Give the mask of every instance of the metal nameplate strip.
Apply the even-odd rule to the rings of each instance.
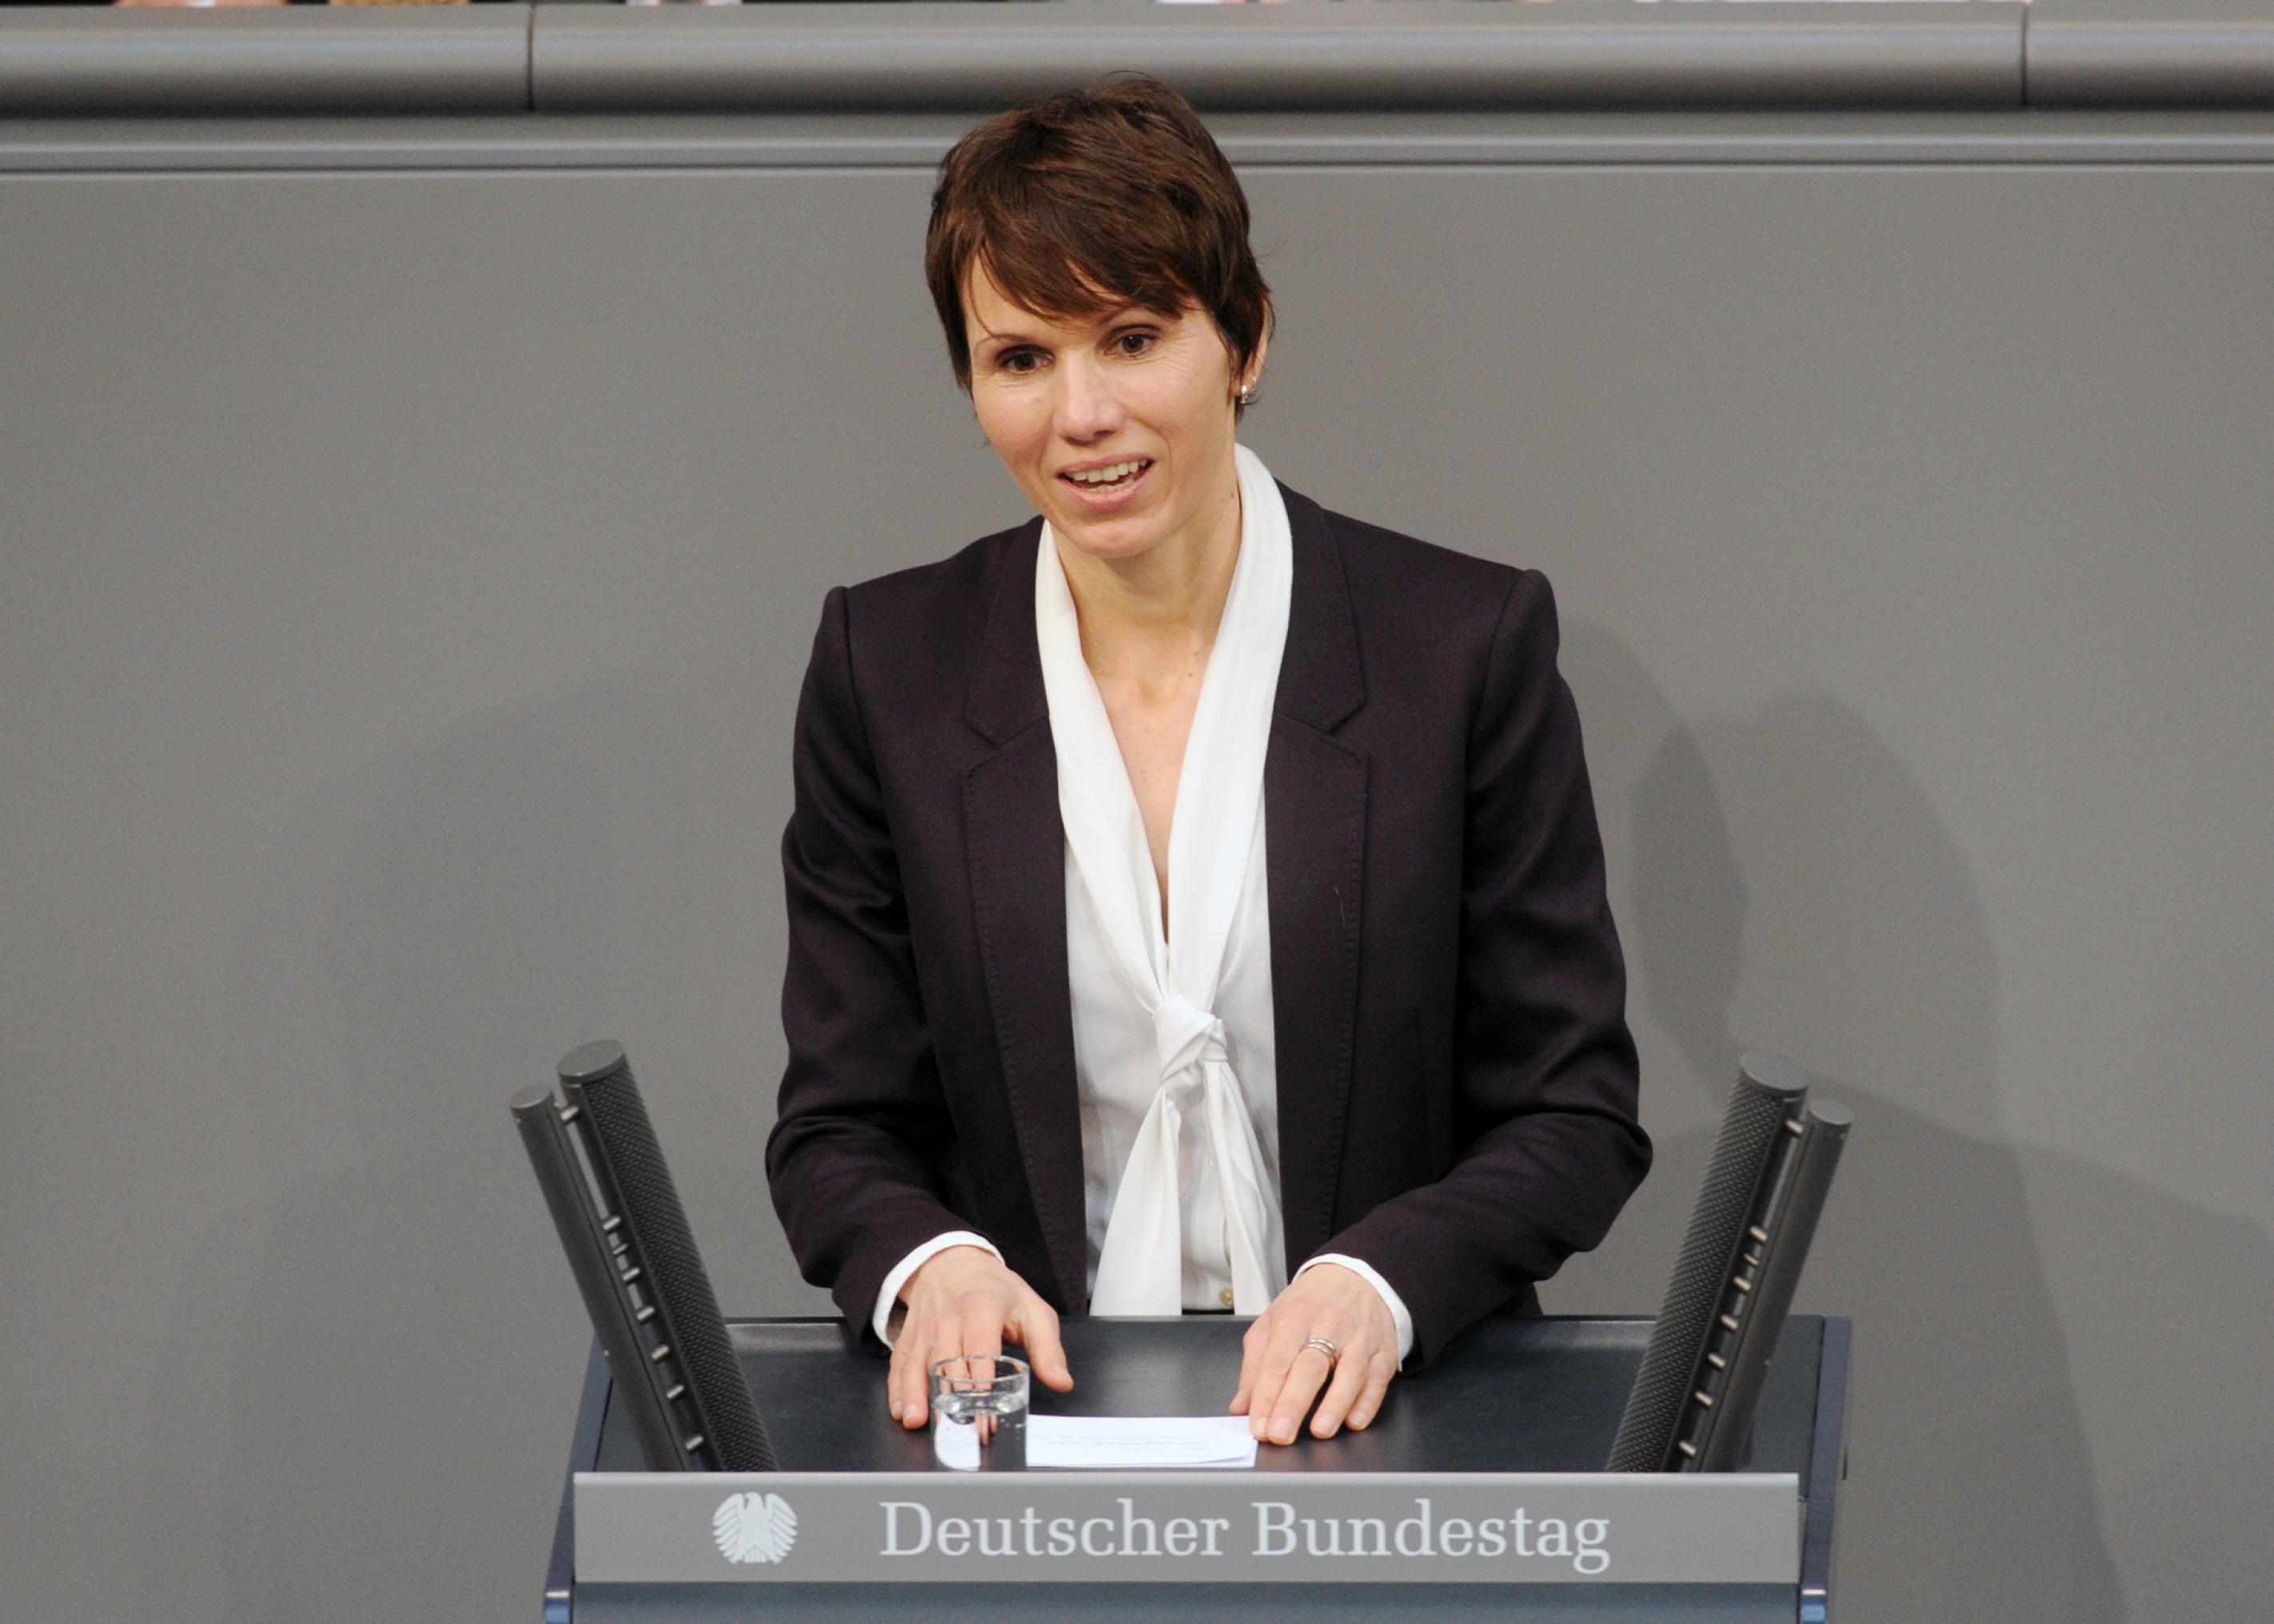
[[[877,1474],[578,1473],[575,1479],[576,1578],[584,1583],[1299,1583],[1795,1584],[1798,1574],[1798,1481],[1791,1474],[1352,1474],[1028,1472],[964,1477],[943,1473]]]

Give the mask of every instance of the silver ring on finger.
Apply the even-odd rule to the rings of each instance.
[[[1303,1350],[1315,1350],[1323,1355],[1331,1367],[1337,1364],[1338,1357],[1338,1345],[1328,1338],[1314,1335],[1307,1339],[1303,1345]]]

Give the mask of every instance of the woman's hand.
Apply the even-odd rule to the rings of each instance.
[[[1230,1412],[1249,1414],[1253,1436],[1280,1444],[1292,1443],[1304,1415],[1325,1385],[1311,1428],[1316,1438],[1330,1438],[1342,1425],[1362,1431],[1377,1414],[1398,1365],[1396,1324],[1379,1292],[1357,1272],[1328,1261],[1300,1272],[1246,1333],[1239,1386]],[[1337,1346],[1335,1359],[1305,1343],[1312,1337],[1323,1337]]]
[[[970,1246],[952,1246],[928,1259],[904,1283],[899,1294],[907,1312],[893,1344],[888,1378],[888,1397],[892,1416],[910,1431],[928,1424],[930,1368],[937,1361],[961,1355],[1000,1355],[1006,1339],[1022,1345],[1034,1376],[1058,1392],[1070,1391],[1073,1385],[1059,1338],[1058,1315],[1030,1287],[988,1251]]]

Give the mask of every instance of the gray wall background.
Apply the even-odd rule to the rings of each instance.
[[[942,553],[1022,511],[949,379],[916,267],[929,180],[921,166],[676,168],[636,153],[613,169],[0,174],[0,1567],[9,1620],[532,1617],[586,1333],[502,1103],[587,1035],[628,1041],[730,1312],[824,1312],[789,1264],[758,1169],[780,1055],[779,838],[794,691],[825,588]],[[1829,1081],[1859,1123],[1801,1305],[1856,1317],[1859,1392],[1841,1579],[1853,1620],[2263,1620],[2274,1607],[2261,1463],[2274,1452],[2274,1077],[2269,512],[2274,510],[2274,177],[2258,164],[1290,164],[1244,166],[1283,320],[1249,440],[1288,482],[1344,510],[1552,575],[1599,793],[1660,1165],[1608,1244],[1549,1289],[1552,1312],[1653,1312],[1740,1046],[1781,1049]]]

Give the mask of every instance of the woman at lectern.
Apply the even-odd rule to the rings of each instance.
[[[1043,1382],[1070,1388],[1058,1315],[1254,1315],[1231,1404],[1263,1440],[1290,1443],[1306,1413],[1318,1437],[1373,1420],[1394,1374],[1597,1243],[1648,1166],[1622,966],[1572,697],[1555,670],[1556,615],[1546,580],[1330,512],[1278,482],[1234,432],[1259,395],[1273,319],[1239,181],[1189,105],[1153,79],[1120,77],[988,119],[943,159],[924,255],[951,360],[988,440],[1036,515],[935,563],[829,593],[796,716],[794,809],[783,841],[790,944],[782,1008],[790,1055],[767,1157],[772,1193],[803,1272],[892,1349],[886,1401],[908,1428],[925,1424],[930,1362],[1020,1342]]]

